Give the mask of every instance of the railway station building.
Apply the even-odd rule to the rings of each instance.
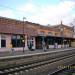
[[[12,44],[12,48],[15,50],[22,50],[24,46],[24,50],[29,50],[29,45],[32,44],[32,49],[43,49],[43,47],[44,45],[46,49],[55,48],[62,48],[66,47],[64,48],[71,47],[75,47],[75,40],[73,27],[68,26],[63,24],[62,21],[59,25],[49,26],[45,26],[38,24],[26,21],[22,21],[8,18],[4,17],[0,17],[0,51],[10,51],[11,47]]]

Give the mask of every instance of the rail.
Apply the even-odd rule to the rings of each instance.
[[[59,64],[55,62],[66,61],[66,62],[61,63],[64,64],[69,64],[69,66],[71,62],[74,62],[75,56],[75,49],[71,49],[73,50],[69,50],[63,51],[64,50],[57,52],[59,51],[53,52],[49,52],[37,54],[28,55],[26,56],[27,55],[13,56],[15,57],[11,56],[13,57],[0,58],[0,75],[14,74],[13,75],[16,73],[17,73],[17,74],[20,75],[20,74],[18,74],[18,73],[22,71],[24,71],[21,73],[25,73],[22,75],[31,75],[33,73],[32,75],[33,75],[35,75],[35,74],[36,72],[37,74],[36,75],[39,73],[42,73],[40,74],[39,75],[42,75],[43,72],[44,74],[43,75],[44,75],[47,71],[48,74],[49,70],[50,70],[52,74],[52,70],[54,73],[54,69],[58,70],[57,69],[53,67],[58,67],[60,63]],[[56,65],[54,64],[52,63],[56,63]]]

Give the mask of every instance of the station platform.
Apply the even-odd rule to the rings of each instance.
[[[70,47],[68,48],[64,48],[52,49],[48,49],[44,51],[43,49],[37,49],[30,51],[32,50],[25,50],[24,53],[21,49],[21,51],[14,51],[14,49],[12,53],[12,51],[0,52],[0,57],[12,56],[19,55],[20,55],[33,54],[45,52],[49,52],[47,51],[52,52],[65,50],[69,50],[67,49],[71,50],[69,49],[75,49],[75,48]]]

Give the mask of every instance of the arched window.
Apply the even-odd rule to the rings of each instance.
[[[48,35],[52,35],[52,32],[48,32]]]

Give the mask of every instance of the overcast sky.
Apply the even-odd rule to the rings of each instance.
[[[41,24],[45,25],[50,24],[52,25],[59,24],[61,20],[62,20],[64,24],[69,24],[75,17],[75,4],[74,0],[0,0],[0,16],[12,18],[17,19],[23,20],[23,17],[26,17],[26,20],[32,22]]]

